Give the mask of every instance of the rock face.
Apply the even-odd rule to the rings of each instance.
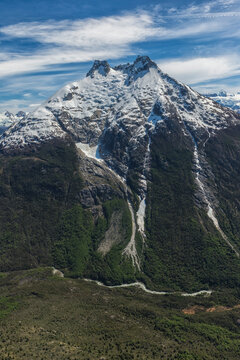
[[[84,211],[90,211],[94,225],[94,232],[83,226],[81,234],[87,234],[82,241],[81,256],[82,265],[72,262],[80,275],[87,275],[113,283],[141,278],[151,286],[170,288],[182,287],[187,289],[212,283],[226,284],[230,277],[234,284],[238,283],[240,275],[233,278],[229,274],[239,272],[240,230],[237,221],[240,209],[236,199],[228,200],[235,194],[230,183],[226,183],[231,168],[227,162],[234,163],[234,169],[239,166],[238,160],[240,151],[236,137],[240,124],[240,115],[201,95],[163,73],[151,59],[144,55],[136,59],[133,64],[120,65],[113,68],[105,61],[96,61],[85,78],[64,87],[35,111],[9,128],[0,138],[1,158],[6,162],[11,160],[14,154],[43,160],[50,166],[51,184],[48,189],[50,198],[57,199],[53,180],[58,172],[65,174],[59,184],[63,193],[59,207],[67,211],[67,219],[72,206],[74,216],[82,219]],[[71,155],[72,162],[71,173],[73,177],[78,173],[81,178],[74,186],[65,173],[65,165],[60,156],[55,160],[54,147],[49,150],[48,145],[60,142],[66,153],[68,144],[75,149],[76,159]],[[49,256],[48,263],[64,268],[70,266],[65,257],[71,252],[65,235],[59,239],[55,232],[50,241],[54,244],[54,264]],[[3,172],[4,176],[2,180],[7,189],[7,179],[11,178],[11,165],[5,165]],[[72,243],[81,235],[67,231]],[[234,171],[234,184],[238,187],[239,173]],[[48,178],[44,178],[39,187],[46,186]],[[219,190],[224,184],[225,196],[220,195]],[[214,154],[214,143],[218,146],[219,154]],[[82,205],[83,211],[74,209],[76,204]],[[39,166],[35,172],[42,178]],[[220,267],[228,263],[226,272]],[[15,191],[17,201],[21,202],[25,195],[19,200]]]
[[[123,186],[120,180],[116,177],[114,173],[110,171],[104,162],[100,161],[87,157],[79,150],[79,169],[82,177],[86,186],[83,188],[79,194],[80,202],[84,208],[90,208],[93,214],[99,215],[97,211],[101,211],[101,204],[115,197],[124,198],[124,194],[125,194]]]

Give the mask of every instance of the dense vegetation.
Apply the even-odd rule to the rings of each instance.
[[[239,355],[240,316],[239,307],[240,262],[225,243],[203,210],[196,206],[194,196],[196,188],[192,172],[192,145],[173,130],[171,134],[154,134],[151,146],[151,182],[148,189],[146,226],[147,238],[143,253],[139,234],[137,234],[137,245],[141,254],[143,273],[138,273],[129,259],[121,255],[130,238],[132,229],[131,216],[125,199],[116,196],[100,204],[101,208],[100,216],[94,217],[90,210],[82,207],[80,194],[86,184],[79,170],[79,160],[73,143],[58,141],[44,145],[40,148],[17,155],[0,155],[0,270],[5,272],[0,273],[0,358],[4,360],[41,359],[88,360],[92,359],[135,360],[163,359],[194,360],[237,359]],[[211,165],[214,177],[209,184],[217,195],[220,204],[218,215],[229,238],[239,247],[240,195],[240,171],[238,155],[240,151],[239,134],[230,130],[221,132],[219,138],[210,140],[206,148],[208,160]],[[212,296],[191,298],[174,295],[159,296],[147,294],[136,288],[109,289],[74,278],[92,278],[111,284],[141,280],[149,287],[164,290],[198,290],[209,287],[216,289]],[[106,234],[113,234],[119,232],[121,241],[115,242],[108,253],[103,255],[97,250],[106,239]],[[133,189],[132,198],[137,209],[137,175],[132,171],[127,182]],[[37,268],[40,265],[53,265],[63,270],[68,279],[54,277],[50,268]],[[26,271],[17,269],[34,268]],[[13,269],[18,271],[6,273]]]
[[[18,271],[0,276],[0,358],[4,360],[26,360],[33,359],[42,360],[54,359],[61,360],[90,360],[95,359],[128,360],[173,360],[214,360],[218,359],[235,360],[239,358],[240,337],[239,314],[239,291],[223,290],[207,298],[200,296],[195,298],[175,296],[159,296],[147,294],[136,288],[120,289],[110,289],[102,287],[76,279],[67,279],[52,277],[50,269],[36,269],[23,272]],[[191,314],[186,314],[187,309]]]
[[[1,155],[0,161],[0,270],[4,271],[30,268],[40,265],[53,265],[65,270],[70,276],[87,276],[106,281],[118,283],[125,280],[130,281],[135,278],[135,273],[130,261],[122,258],[121,253],[131,236],[131,217],[125,200],[116,198],[103,204],[103,216],[94,222],[90,211],[82,208],[79,193],[83,189],[84,183],[79,172],[78,160],[74,144],[70,142],[56,141],[43,145],[38,149],[23,152],[19,155]],[[120,220],[119,230],[123,241],[112,248],[110,252],[104,257],[97,251],[98,246],[110,225],[112,216],[115,211],[119,212]]]
[[[152,142],[152,167],[151,171],[152,179],[147,206],[147,222],[148,244],[144,266],[144,271],[154,284],[160,284],[166,288],[197,289],[218,286],[239,286],[240,280],[240,263],[233,252],[229,249],[206,215],[204,211],[196,207],[194,200],[195,185],[192,173],[192,150],[186,142],[173,132],[171,135],[156,135]]]
[[[239,160],[240,148],[240,126],[235,126],[235,127],[227,129],[218,133],[218,136],[211,139],[207,142],[206,151],[209,163],[210,163],[214,176],[214,184],[219,202],[219,209],[218,214],[223,230],[235,245],[240,252],[240,164]]]
[[[71,271],[70,275],[82,276],[90,257],[89,250],[91,247],[91,234],[93,226],[90,214],[79,205],[75,205],[74,207],[64,213],[60,222],[57,234],[58,240],[54,243],[52,251],[55,266],[62,269],[68,269]]]
[[[109,284],[116,284],[134,281],[136,275],[131,260],[122,256],[122,251],[127,244],[131,236],[131,216],[126,201],[119,199],[113,199],[113,200],[106,202],[103,206],[105,218],[99,218],[98,222],[93,232],[93,245],[96,250],[98,245],[104,237],[105,232],[109,228],[112,215],[116,212],[120,212],[121,216],[119,220],[120,224],[120,231],[123,242],[112,247],[108,254],[104,257],[95,250],[89,263],[86,273],[88,277],[97,279]]]
[[[60,142],[55,142],[50,144],[46,144],[37,151],[30,151],[17,156],[11,156],[1,155],[0,160],[0,250],[0,269],[4,270],[33,267],[39,264],[50,264],[52,261],[51,250],[59,220],[65,210],[71,208],[77,201],[76,196],[82,186],[82,181],[77,168],[77,160],[73,144],[67,144]]]
[[[128,207],[126,203],[123,199],[114,199],[103,204],[104,216],[99,218],[95,225],[90,212],[82,209],[81,205],[76,205],[65,212],[60,220],[57,233],[58,239],[54,244],[52,251],[54,261],[53,264],[57,267],[64,270],[67,275],[75,277],[83,276],[100,280],[106,283],[116,284],[135,280],[135,272],[133,267],[131,261],[120,255],[127,244],[131,235],[131,219]],[[120,231],[123,241],[119,244],[115,245],[104,257],[98,251],[98,246],[104,238],[106,232],[110,225],[112,214],[117,211],[121,213],[119,232]]]

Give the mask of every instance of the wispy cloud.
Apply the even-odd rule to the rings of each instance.
[[[31,73],[41,71],[52,71],[51,65],[58,64],[64,64],[90,61],[94,59],[101,59],[110,57],[114,59],[122,56],[126,54],[126,49],[123,47],[117,47],[97,49],[93,49],[86,51],[73,48],[65,48],[55,48],[43,51],[38,51],[33,55],[9,55],[8,60],[0,62],[0,77],[13,76],[11,75],[26,73]]]
[[[40,92],[48,96],[57,89],[60,85],[72,80],[71,73],[60,74],[52,73],[58,69],[62,71],[73,64],[85,63],[97,59],[106,59],[113,60],[143,52],[144,42],[148,48],[152,41],[158,42],[160,54],[162,45],[175,40],[180,42],[187,39],[190,46],[183,51],[178,47],[178,58],[159,61],[161,68],[178,79],[190,84],[213,79],[218,79],[239,74],[240,55],[236,44],[219,45],[218,50],[213,48],[213,41],[231,41],[240,37],[239,23],[240,11],[239,0],[213,0],[202,3],[192,2],[189,6],[180,5],[166,9],[162,4],[148,11],[138,10],[114,16],[59,21],[53,20],[41,22],[24,22],[0,28],[0,36],[8,46],[2,49],[0,53],[0,77],[6,85],[4,91],[14,91],[16,98],[11,100],[5,100],[4,106],[9,105],[17,107],[21,106],[25,108],[29,104],[38,102],[40,97],[36,95]],[[22,46],[20,51],[13,47],[17,42],[23,44],[31,44],[31,48]],[[35,92],[35,98],[23,95],[32,91]],[[191,58],[186,58],[186,52],[192,51]],[[16,97],[22,92],[20,100]],[[206,44],[212,40],[212,44]],[[158,53],[155,48],[154,54]],[[4,90],[0,89],[2,95]],[[202,52],[198,51],[201,47]]]
[[[240,55],[233,54],[230,56],[206,57],[202,57],[190,59],[170,59],[167,61],[158,62],[160,68],[165,72],[179,80],[186,83],[190,84],[194,84],[199,82],[203,82],[208,80],[231,77],[240,74]]]
[[[55,73],[50,75],[46,73],[38,75],[27,75],[29,76],[22,75],[11,77],[6,79],[2,79],[2,85],[0,88],[0,113],[8,109],[14,112],[21,110],[27,111],[32,110],[33,105],[32,104],[33,102],[35,108],[35,103],[40,103],[44,101],[54,93],[57,89],[66,84],[79,78],[83,77],[84,73],[79,72],[76,68],[71,74],[70,72],[64,73]]]
[[[0,112],[5,112],[3,111],[9,110],[14,113],[16,113],[20,110],[30,111],[29,110],[30,107],[31,109],[31,111],[39,105],[41,104],[31,104],[31,102],[29,103],[30,102],[26,100],[22,100],[14,98],[13,99],[5,100],[1,101],[0,108]]]
[[[223,17],[240,16],[239,7],[239,0],[214,0],[198,3],[194,3],[188,6],[178,7],[168,9],[168,17],[176,18],[180,19],[181,18],[206,18]]]
[[[107,17],[96,19],[88,19],[72,21],[68,20],[64,21],[49,21],[42,23],[36,22],[26,23],[22,23],[0,28],[0,32],[9,38],[30,38],[41,45],[32,53],[5,53],[0,54],[0,77],[29,72],[48,70],[50,65],[83,62],[90,61],[94,59],[119,58],[132,53],[131,52],[130,44],[146,40],[156,36],[159,29],[155,26],[154,21],[149,14],[141,11],[131,15],[128,14],[120,16]]]
[[[154,40],[167,40],[188,37],[192,38],[198,35],[207,35],[218,32],[223,31],[223,22],[214,19],[202,21],[177,22],[169,25],[161,16],[144,11],[138,11],[131,14],[124,14],[120,16],[104,17],[97,19],[88,19],[71,21],[67,20],[59,22],[55,21],[22,23],[0,28],[0,32],[9,38],[29,38],[40,44],[40,49],[39,47],[32,53],[4,53],[0,54],[0,77],[36,71],[47,71],[51,65],[90,61],[97,58],[102,59],[110,58],[113,59],[120,58],[134,53],[132,45],[140,42],[144,42]],[[196,7],[193,6],[185,10],[185,16],[196,12]]]
[[[90,18],[81,20],[69,21],[71,20],[59,21],[48,21],[44,23],[35,22],[29,23],[21,23],[1,28],[1,32],[9,36],[24,38],[31,38],[41,43],[50,44],[55,44],[88,49],[97,46],[99,49],[99,45],[106,46],[126,45],[131,43],[148,39],[149,37],[157,35],[158,29],[154,24],[152,16],[146,12],[138,12],[133,14],[128,14],[120,16],[104,17],[96,19]]]

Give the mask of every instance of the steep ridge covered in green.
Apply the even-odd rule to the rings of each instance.
[[[134,277],[134,271],[130,262],[121,258],[121,252],[128,241],[131,231],[131,222],[128,207],[123,199],[117,197],[103,203],[102,215],[95,220],[89,210],[82,207],[79,197],[79,193],[85,186],[79,170],[78,156],[74,143],[65,141],[53,141],[31,151],[24,152],[18,155],[1,155],[0,194],[0,267],[1,271],[24,269],[44,265],[54,265],[66,270],[70,276],[93,276],[104,281],[120,282],[125,280],[126,272],[132,281]],[[98,246],[109,227],[112,215],[116,210],[120,215],[119,229],[123,241],[111,249],[104,259],[97,251]]]
[[[240,126],[235,126],[219,132],[216,136],[209,140],[206,145],[206,154],[208,162],[211,166],[212,171],[214,176],[213,181],[213,185],[217,194],[217,198],[219,202],[217,211],[222,227],[224,231],[235,246],[239,249],[240,247],[240,155]]]
[[[169,288],[196,288],[220,286],[238,286],[240,279],[240,264],[239,260],[225,242],[207,215],[205,210],[196,205],[195,198],[196,185],[192,168],[193,157],[192,152],[192,144],[177,131],[170,134],[163,133],[153,136],[151,150],[152,157],[151,168],[152,179],[149,189],[147,205],[147,231],[148,239],[145,258],[144,271],[153,282]],[[224,201],[234,206],[234,204],[226,193],[220,192],[215,188],[220,199],[220,207]],[[216,152],[213,156],[213,163],[216,156],[220,159],[221,153],[216,146]],[[238,159],[239,150],[235,147],[233,151],[233,158]],[[229,178],[225,188],[226,192],[233,186]],[[230,223],[237,223],[236,218],[228,213],[231,218]],[[212,150],[218,137],[212,139]],[[235,233],[235,240],[239,242],[239,234]],[[219,166],[219,175],[221,179],[221,171]],[[235,172],[239,165],[236,164]],[[237,188],[233,191],[237,192]]]
[[[134,269],[130,259],[122,255],[123,250],[131,236],[131,218],[126,200],[119,192],[119,196],[113,195],[111,200],[100,202],[98,206],[102,209],[95,215],[92,208],[81,204],[81,193],[86,186],[79,167],[79,155],[72,141],[58,141],[47,143],[33,150],[14,155],[1,155],[1,180],[0,236],[1,250],[0,263],[1,271],[30,268],[42,265],[53,265],[63,270],[66,275],[77,277],[87,277],[100,280],[108,284],[116,284],[138,280],[144,281],[148,287],[163,290],[194,290],[211,287],[231,287],[238,286],[240,281],[240,261],[224,241],[203,208],[196,205],[195,197],[196,185],[193,170],[192,140],[184,136],[177,126],[170,131],[158,131],[151,139],[151,168],[147,199],[146,222],[146,237],[144,247],[141,243],[141,236],[137,233],[139,255],[141,263],[141,271]],[[207,158],[213,170],[214,178],[212,185],[219,201],[217,213],[222,227],[230,240],[239,246],[238,199],[239,154],[237,130],[225,130],[210,140],[206,148]],[[109,230],[111,237],[119,239],[105,255],[98,250]],[[138,199],[133,190],[132,198]],[[113,188],[117,185],[111,184]]]
[[[36,266],[40,263],[47,264],[52,261],[51,252],[52,238],[56,231],[57,224],[65,209],[71,208],[76,202],[76,193],[82,186],[82,181],[77,170],[76,161],[77,159],[73,144],[62,143],[57,141],[44,145],[37,151],[30,151],[17,155],[1,156],[0,194],[1,198],[0,204],[1,208],[0,214],[1,228],[1,248],[0,265],[2,270],[11,269],[26,268],[32,266]]]

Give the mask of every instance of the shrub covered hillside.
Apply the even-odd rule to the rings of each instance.
[[[174,295],[164,296],[148,294],[137,288],[111,289],[77,279],[59,278],[52,276],[52,269],[42,268],[0,274],[0,359],[5,360],[44,360],[52,359],[63,360],[89,360],[96,359],[127,360],[219,360],[223,359],[232,360],[239,359],[240,334],[239,317],[239,290],[225,290],[214,292],[211,297],[182,297]]]
[[[161,284],[168,288],[197,289],[209,286],[240,286],[240,261],[218,232],[202,207],[197,206],[195,195],[197,187],[192,170],[193,164],[192,148],[180,134],[173,130],[171,135],[161,134],[155,135],[152,140],[151,182],[149,186],[147,205],[147,227],[148,245],[146,249],[146,257],[144,265],[144,272],[154,283]],[[238,220],[240,215],[239,198],[239,147],[230,143],[239,142],[237,133],[233,130],[234,136],[223,131],[222,138],[215,137],[209,142],[207,154],[212,161],[216,184],[212,187],[219,200],[221,220],[228,219],[222,222],[228,236],[239,246],[240,242]],[[226,160],[231,152],[231,161]],[[221,141],[228,138],[228,143]]]
[[[128,207],[122,198],[114,198],[102,204],[102,215],[95,220],[90,211],[82,207],[79,194],[83,187],[83,182],[79,168],[78,158],[74,144],[70,142],[55,141],[41,146],[38,150],[24,152],[18,155],[2,155],[0,159],[0,245],[0,267],[1,271],[22,269],[34,267],[41,265],[54,265],[66,270],[71,276],[93,276],[105,281],[117,282],[133,280],[135,275],[131,262],[122,259],[121,252],[128,241],[131,233],[131,221]],[[110,225],[111,217],[116,210],[120,214],[121,242],[112,248],[105,258],[97,251],[99,243]]]

